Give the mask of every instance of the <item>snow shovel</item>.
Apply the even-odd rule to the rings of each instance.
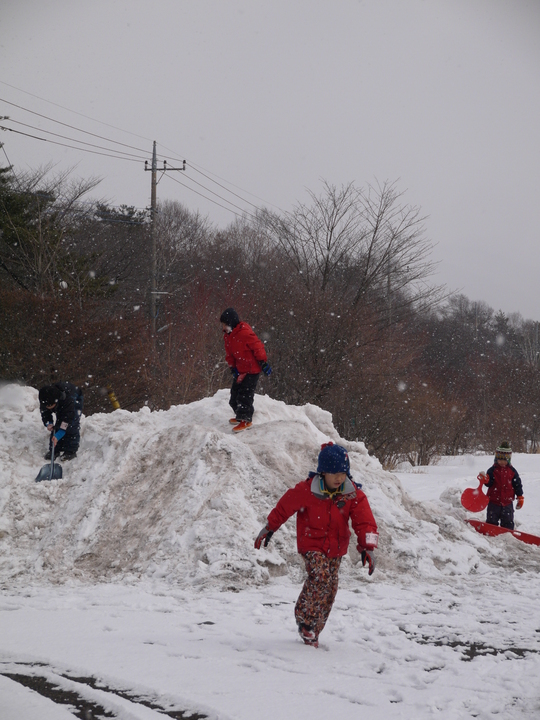
[[[488,497],[483,492],[482,488],[483,484],[483,480],[480,480],[478,488],[468,488],[462,493],[461,500],[462,507],[471,512],[480,512],[486,508],[489,502]]]
[[[54,443],[51,443],[51,460],[50,464],[44,465],[39,472],[35,480],[36,483],[43,481],[49,481],[53,479],[58,479],[62,478],[63,471],[61,465],[54,463],[54,453],[55,447]]]

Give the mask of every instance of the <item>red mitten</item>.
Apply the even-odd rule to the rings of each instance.
[[[254,546],[256,549],[260,549],[262,543],[266,548],[271,538],[274,533],[266,525],[260,532],[255,540]]]
[[[358,550],[361,556],[362,564],[365,567],[367,563],[369,569],[368,572],[369,577],[374,573],[376,563],[374,550],[370,550],[362,549],[358,546]]]

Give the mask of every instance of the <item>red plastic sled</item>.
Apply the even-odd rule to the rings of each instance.
[[[467,519],[466,521],[474,527],[478,533],[490,536],[496,536],[507,533],[510,533],[519,540],[529,544],[540,546],[540,537],[530,534],[497,526],[473,519]]]
[[[486,508],[489,502],[488,498],[484,493],[482,489],[484,483],[480,481],[478,488],[467,488],[462,494],[461,499],[461,503],[465,509],[471,512],[480,512]]]

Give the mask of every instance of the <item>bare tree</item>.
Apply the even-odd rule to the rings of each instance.
[[[259,213],[258,220],[269,232],[299,275],[309,290],[317,288],[324,290],[338,268],[355,255],[361,246],[366,233],[361,212],[361,194],[351,183],[339,189],[325,182],[323,196],[317,197],[313,192],[309,192],[313,205],[299,204],[291,214],[280,216],[265,209]]]
[[[375,288],[389,303],[389,320],[392,321],[391,308],[392,302],[409,304],[414,303],[417,307],[431,305],[442,297],[441,289],[425,283],[434,272],[435,264],[430,260],[431,244],[424,234],[424,220],[417,207],[400,204],[402,195],[396,191],[395,184],[386,183],[375,188],[371,186],[360,197],[363,226],[366,230],[362,246],[354,260],[357,268],[354,289],[353,306],[359,305]]]
[[[213,234],[213,229],[209,220],[198,212],[192,213],[180,203],[176,201],[165,201],[159,204],[156,219],[158,290],[163,291],[171,291],[187,283],[195,274],[195,270],[205,245]]]
[[[98,185],[100,179],[76,180],[71,178],[72,169],[51,175],[51,166],[42,169],[15,176],[9,167],[10,177],[3,176],[2,190],[0,198],[2,233],[0,240],[0,265],[18,286],[41,295],[58,292],[66,253],[65,240],[70,231],[85,213],[91,213],[93,208],[82,206],[82,197]]]
[[[386,319],[391,322],[402,307],[432,305],[443,297],[442,289],[428,285],[427,281],[434,271],[434,263],[430,261],[431,244],[424,235],[423,221],[418,208],[400,204],[401,194],[396,191],[395,184],[386,183],[376,187],[368,186],[367,190],[358,189],[351,183],[338,188],[325,182],[323,195],[310,194],[312,205],[299,204],[290,214],[280,216],[263,209],[258,216],[258,221],[267,231],[310,291],[324,292],[328,290],[337,291],[347,298],[350,307],[355,308],[363,304],[377,302],[386,308]]]

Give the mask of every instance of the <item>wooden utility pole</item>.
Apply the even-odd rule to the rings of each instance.
[[[145,161],[145,171],[151,171],[151,204],[150,208],[151,230],[151,270],[150,289],[149,310],[152,323],[152,332],[155,336],[156,330],[157,302],[157,248],[156,227],[157,205],[157,186],[158,182],[157,175],[158,171],[157,164],[156,141],[153,141],[152,163],[150,169],[148,166],[148,161]],[[160,171],[162,175],[167,171],[183,171],[187,168],[185,159],[181,168],[168,167],[165,160]]]

